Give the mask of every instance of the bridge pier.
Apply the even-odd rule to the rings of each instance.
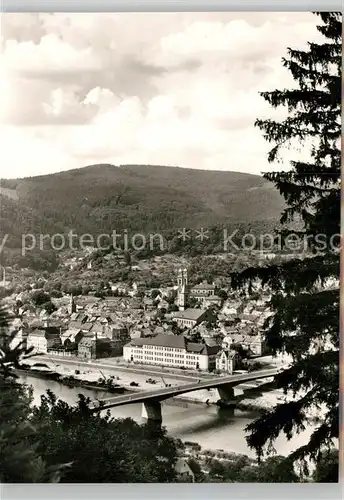
[[[161,403],[162,402],[149,400],[142,403],[142,410],[141,417],[147,421],[148,422],[153,422],[156,424],[161,424],[162,422],[162,418]]]
[[[222,385],[218,387],[217,388],[217,389],[220,399],[225,402],[234,400],[235,396],[233,387],[229,385]]]

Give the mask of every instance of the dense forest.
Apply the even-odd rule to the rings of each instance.
[[[193,256],[223,252],[224,227],[229,235],[236,231],[234,241],[240,242],[243,234],[250,233],[257,235],[274,232],[284,201],[272,184],[259,176],[234,172],[207,171],[174,167],[139,165],[117,167],[113,165],[95,165],[83,168],[55,174],[14,180],[4,179],[0,180],[1,219],[0,238],[2,243],[1,264],[52,272],[58,265],[58,254],[47,237],[42,244],[37,240],[36,246],[25,253],[21,252],[23,235],[67,235],[70,230],[79,236],[73,242],[74,247],[80,246],[79,237],[89,233],[94,239],[101,234],[111,235],[113,230],[122,235],[117,241],[118,247],[124,247],[123,232],[128,231],[129,242],[133,234],[139,233],[148,237],[158,232],[163,238],[163,249],[157,239],[153,249],[150,244],[134,254],[139,259],[166,253]],[[183,242],[178,232],[179,228],[194,229]],[[196,232],[202,227],[207,230],[205,239],[201,241]]]
[[[10,233],[14,247],[22,233],[65,233],[72,229],[79,234],[86,233],[97,235],[103,232],[110,233],[115,229],[120,232],[125,229],[142,232],[167,230],[180,227],[191,227],[196,228],[229,223],[251,223],[257,221],[277,220],[283,205],[282,198],[271,184],[259,176],[233,172],[215,172],[173,167],[153,166],[130,166],[97,165],[50,175],[14,180],[2,180],[0,190],[2,209],[2,234]],[[12,236],[17,236],[16,242]]]

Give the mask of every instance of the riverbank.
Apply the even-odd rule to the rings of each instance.
[[[162,407],[163,425],[171,436],[184,442],[191,441],[195,443],[199,443],[204,450],[215,450],[246,455],[253,458],[254,453],[248,446],[245,438],[247,434],[246,429],[260,414],[251,410],[244,411],[238,408],[234,410],[221,409],[215,405],[209,405],[180,400],[171,398],[163,402]],[[20,376],[19,381],[33,388],[33,405],[39,405],[41,401],[41,396],[46,394],[47,390],[51,391],[60,399],[71,405],[75,405],[80,393],[92,400],[105,398],[107,394],[103,391],[67,387],[58,382],[28,376]],[[295,435],[290,441],[282,434],[276,440],[276,450],[278,454],[287,455],[298,447],[307,443],[315,427],[311,425],[300,435]],[[130,418],[138,423],[142,423],[142,403],[121,406],[110,409],[111,416],[116,419],[123,419]]]
[[[106,390],[105,380],[113,382],[112,394],[141,390],[146,391],[154,389],[164,388],[166,385],[179,386],[195,380],[195,376],[182,375],[172,373],[158,372],[154,367],[143,370],[111,364],[109,360],[99,360],[99,362],[91,362],[61,358],[54,358],[42,356],[29,359],[27,364],[44,363],[49,370],[56,373],[60,383],[67,385],[73,384],[77,387],[94,388]],[[277,403],[280,393],[274,391],[267,397],[258,393],[247,398],[243,397],[243,385],[234,388],[234,394],[238,399],[238,408],[244,411],[249,410],[261,412],[270,408]],[[207,405],[217,405],[220,397],[217,389],[203,389],[171,398],[182,406],[183,402]],[[42,370],[42,376],[45,376]]]
[[[24,375],[42,379],[54,381],[71,388],[78,387],[90,390],[104,391],[104,392],[112,394],[122,394],[127,391],[120,385],[116,383],[115,377],[104,378],[100,378],[97,380],[89,380],[86,378],[79,378],[76,374],[67,375],[51,370],[36,369],[28,366],[27,367],[15,370],[17,375]]]

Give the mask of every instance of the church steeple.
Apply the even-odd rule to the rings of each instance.
[[[188,288],[188,269],[186,268],[180,268],[178,271],[178,291],[177,304],[179,308],[179,310],[185,310],[186,306],[187,306]]]
[[[68,309],[69,314],[74,314],[72,313],[76,312],[76,306],[73,296],[73,295],[71,292],[70,300],[69,304]]]

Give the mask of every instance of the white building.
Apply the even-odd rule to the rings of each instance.
[[[222,372],[232,374],[235,369],[235,364],[237,360],[237,354],[235,351],[228,349],[223,349],[217,354],[216,361],[216,369]]]
[[[61,342],[59,329],[55,328],[48,328],[44,329],[36,329],[29,333],[27,339],[27,348],[33,347],[35,353],[47,353],[49,349],[52,349],[61,346]]]
[[[220,348],[216,345],[212,346],[202,343],[189,342],[185,337],[181,336],[160,334],[153,338],[136,338],[123,347],[123,357],[125,361],[142,364],[147,364],[173,367],[178,368],[183,367],[189,369],[208,371],[214,369],[216,365],[216,356]]]

